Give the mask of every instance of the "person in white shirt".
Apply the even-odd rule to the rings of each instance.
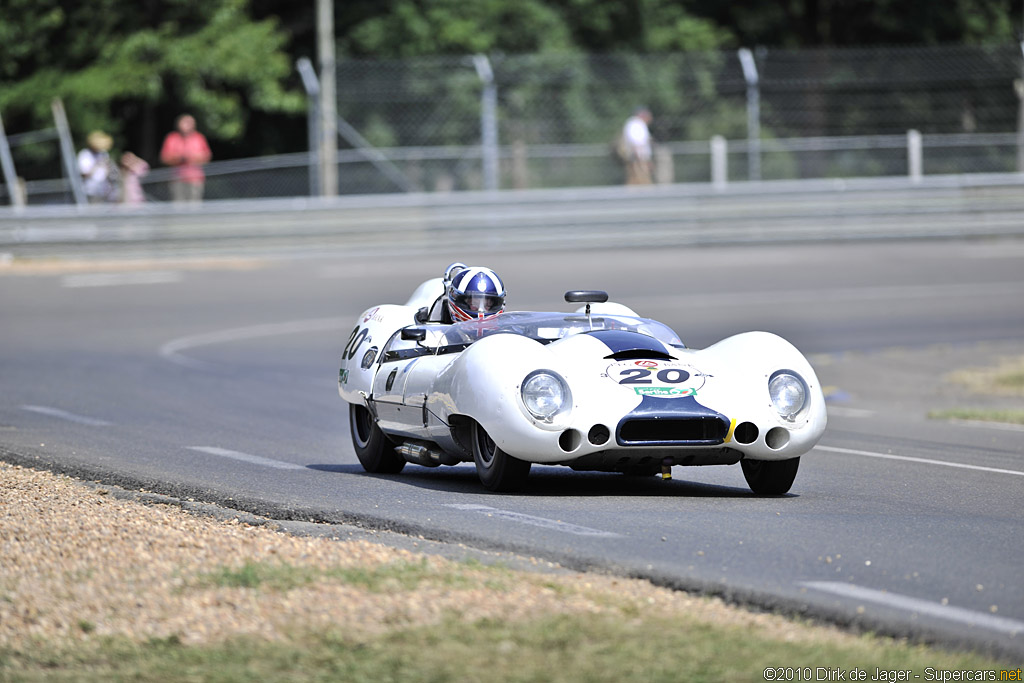
[[[626,121],[623,130],[622,137],[625,155],[624,161],[626,166],[626,184],[630,185],[645,184],[652,184],[652,138],[648,127],[653,118],[650,110],[645,107],[640,107]]]
[[[78,169],[82,177],[84,192],[91,203],[115,201],[117,197],[115,181],[117,174],[109,155],[112,144],[112,137],[100,131],[94,131],[87,137],[87,147],[81,150],[77,158]]]

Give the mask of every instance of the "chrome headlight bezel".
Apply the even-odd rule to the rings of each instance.
[[[558,418],[565,415],[572,408],[572,395],[567,383],[559,374],[553,371],[544,369],[531,372],[523,380],[520,386],[520,399],[528,415],[541,423],[552,424]]]
[[[769,398],[772,406],[783,421],[793,423],[807,412],[810,404],[810,394],[808,385],[799,373],[786,369],[782,369],[773,373],[768,380],[767,386]]]

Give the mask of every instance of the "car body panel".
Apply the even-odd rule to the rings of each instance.
[[[416,312],[437,302],[445,289],[437,278],[423,283],[405,305],[380,305],[367,310],[359,318],[342,353],[338,392],[345,401],[368,406],[382,431],[394,442],[413,441],[440,449],[451,463],[471,457],[456,431],[470,421],[479,424],[504,453],[529,462],[568,465],[576,469],[627,470],[677,464],[730,464],[745,459],[775,461],[799,457],[818,442],[828,421],[819,379],[807,359],[787,341],[766,331],[737,334],[702,350],[687,349],[672,330],[615,302],[597,303],[570,313],[504,313],[491,320],[450,325],[416,322]],[[571,395],[570,407],[547,421],[531,414],[521,397],[524,378],[541,369],[562,377]],[[781,369],[802,377],[808,398],[807,407],[790,420],[779,415],[769,396],[768,381]],[[423,339],[402,339],[402,329],[423,330]]]

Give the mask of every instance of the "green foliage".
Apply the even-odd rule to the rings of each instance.
[[[282,564],[249,562],[238,568],[225,567],[199,576],[199,584],[221,587],[288,591],[318,581],[338,581],[374,592],[385,592],[395,590],[409,591],[417,588],[423,583],[437,583],[442,585],[466,588],[471,586],[471,580],[459,572],[442,572],[434,569],[424,560],[416,562],[398,562],[370,568],[359,567],[319,569]]]
[[[606,140],[614,131],[604,129],[641,102],[655,108],[657,133],[661,139],[694,139],[715,132],[731,135],[741,120],[713,89],[718,66],[702,62],[687,76],[688,65],[672,59],[652,67],[639,59],[615,97],[595,102],[586,87],[600,80],[583,55],[697,55],[763,45],[771,49],[815,46],[971,44],[1004,44],[1017,40],[1022,6],[1005,0],[778,0],[631,0],[334,0],[339,66],[354,59],[488,55],[497,66],[503,55],[580,56],[580,63],[544,73],[547,62],[522,67],[521,81],[499,83],[504,139],[533,142]],[[212,141],[216,158],[306,149],[305,100],[293,67],[297,56],[316,57],[315,3],[279,0],[0,0],[0,108],[9,133],[52,126],[50,100],[64,97],[76,141],[96,127],[114,134],[116,148],[147,146],[151,156],[176,115],[189,110]],[[396,99],[390,109],[412,112],[418,128],[433,128],[431,138],[449,145],[475,142],[479,83],[470,63],[451,68],[466,77],[418,99]],[[392,130],[389,117],[360,121],[361,93],[353,93],[352,81],[345,81],[339,109],[376,145],[422,144],[411,130]],[[438,82],[417,83],[423,67],[413,65],[395,79],[395,92],[415,98]],[[546,130],[515,129],[519,115],[542,109],[553,88],[566,96],[544,113]],[[843,115],[852,121],[869,107],[845,106]],[[821,122],[811,121],[809,134],[829,134]],[[460,121],[442,124],[442,114],[453,112]]]
[[[932,419],[953,420],[964,420],[993,422],[1009,424],[1024,425],[1024,411],[1016,410],[1004,410],[965,408],[929,412],[928,417]]]
[[[571,43],[567,28],[559,15],[543,0],[524,0],[512,4],[504,0],[477,0],[473,2],[462,0],[390,0],[375,5],[373,13],[339,36],[342,50],[351,54],[396,57],[443,54],[477,54],[498,50],[508,52],[540,52],[570,49]]]
[[[644,0],[634,3],[622,3],[617,0],[525,0],[513,3],[502,0],[388,0],[376,4],[364,19],[358,21],[340,37],[343,51],[354,55],[400,57],[443,54],[469,54],[499,52],[510,54],[585,51],[589,52],[628,51],[649,52],[716,49],[734,43],[731,31],[693,13],[674,0]]]
[[[139,3],[126,0],[96,0],[87,4],[56,0],[8,0],[0,27],[0,108],[6,117],[21,115],[28,127],[43,127],[51,125],[50,102],[55,97],[63,97],[77,139],[96,127],[118,134],[134,122],[115,115],[119,103],[133,102],[159,111],[164,122],[185,110],[199,118],[203,131],[213,139],[238,140],[244,136],[250,111],[300,112],[306,107],[303,95],[284,87],[293,70],[287,50],[288,37],[271,17],[256,22],[249,16],[247,0],[216,0],[202,3],[179,0],[160,3]]]
[[[999,0],[864,0],[840,2],[833,0],[782,0],[770,3],[759,0],[735,0],[725,3],[714,0],[700,0],[688,4],[696,14],[732,30],[740,44],[791,48],[817,46],[830,46],[972,44],[997,44],[1016,41],[1021,23],[1020,4]]]

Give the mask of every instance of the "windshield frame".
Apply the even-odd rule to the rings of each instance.
[[[589,316],[578,313],[509,311],[482,321],[472,320],[450,324],[432,323],[410,326],[426,330],[427,334],[425,341],[403,340],[399,329],[388,341],[380,355],[380,362],[403,360],[429,355],[440,355],[460,352],[481,339],[498,334],[516,334],[546,344],[572,336],[600,330],[618,330],[636,332],[660,341],[668,347],[678,349],[686,348],[678,335],[665,324],[649,319],[625,315],[596,314]]]

